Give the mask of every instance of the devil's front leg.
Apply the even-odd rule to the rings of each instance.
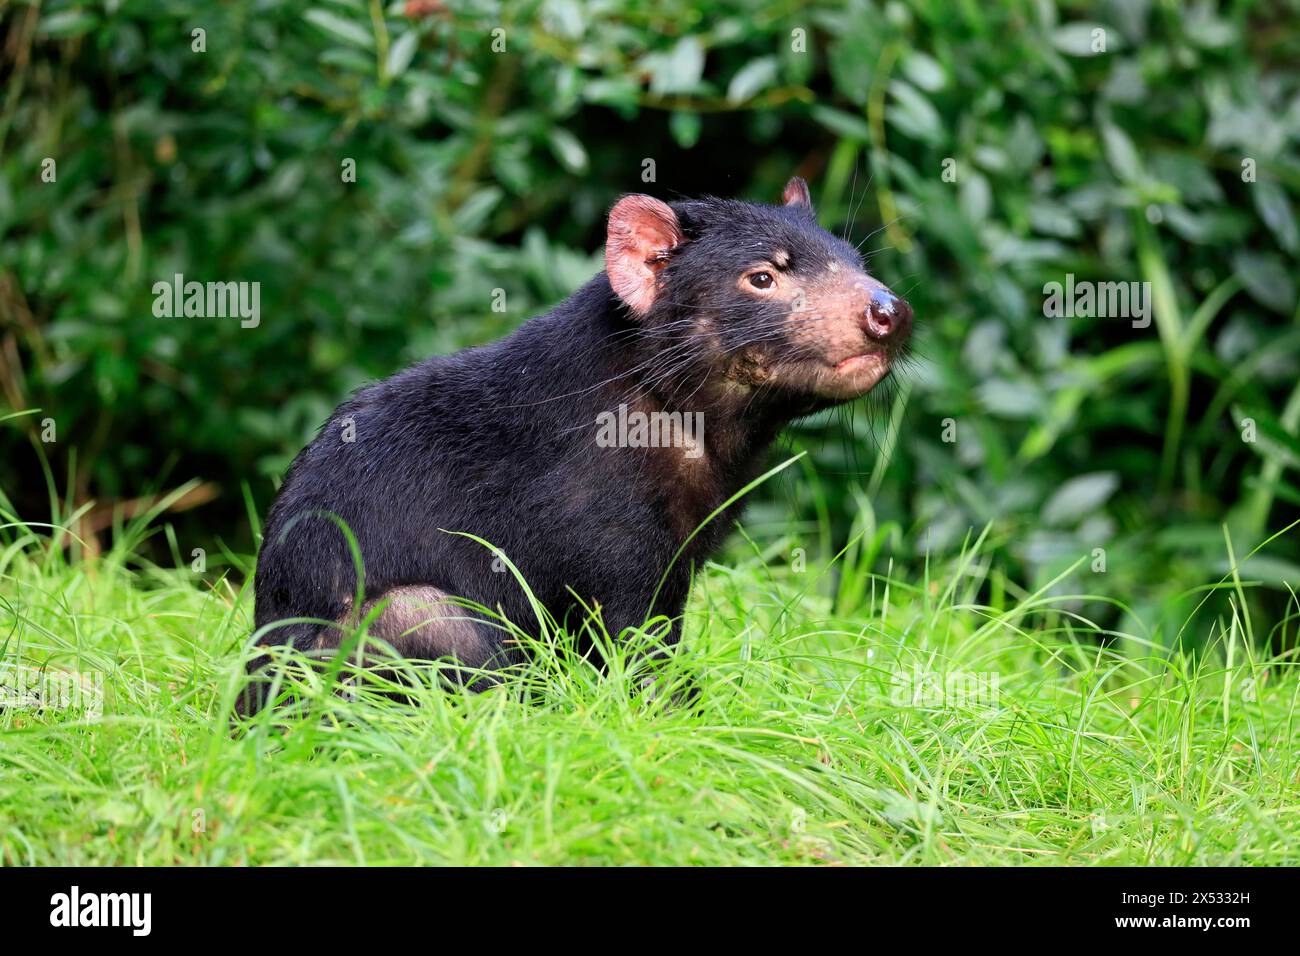
[[[649,698],[655,698],[668,691],[676,703],[690,703],[699,696],[694,677],[681,668],[673,666],[674,659],[686,651],[683,642],[683,616],[689,579],[688,573],[681,582],[670,576],[665,577],[658,589],[607,596],[606,600],[586,602],[586,607],[598,611],[598,619],[587,624],[614,645],[613,652],[622,655],[625,667],[634,675],[641,693]]]

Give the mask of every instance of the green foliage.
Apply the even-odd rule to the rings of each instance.
[[[493,338],[556,301],[598,268],[603,212],[620,191],[774,197],[791,172],[809,177],[823,223],[864,244],[874,272],[913,302],[922,330],[918,360],[874,414],[828,415],[794,431],[817,465],[752,514],[757,535],[793,514],[833,516],[818,545],[833,551],[864,494],[884,529],[872,557],[919,565],[988,525],[988,556],[1036,588],[1085,555],[1090,560],[1058,587],[1125,597],[1134,629],[1204,640],[1209,619],[1184,626],[1203,595],[1193,589],[1223,574],[1224,525],[1238,557],[1300,514],[1300,327],[1295,279],[1300,243],[1293,202],[1300,191],[1300,35],[1295,1],[1227,4],[1137,2],[956,4],[946,0],[808,5],[777,0],[472,2],[325,0],[308,3],[53,0],[0,10],[9,75],[0,116],[0,386],[12,408],[42,410],[7,424],[3,478],[26,515],[45,501],[38,463],[26,441],[47,415],[58,423],[58,444],[43,446],[76,501],[115,502],[195,477],[220,484],[221,497],[185,518],[185,540],[248,543],[240,481],[264,505],[286,463],[348,390],[422,356]],[[152,285],[178,273],[192,279],[260,281],[262,324],[252,330],[233,320],[155,318]],[[1150,282],[1154,322],[1044,316],[1044,286],[1072,274],[1081,281]],[[1280,619],[1300,548],[1288,533],[1239,569],[1251,602]],[[57,181],[41,181],[45,158],[57,161]],[[493,289],[505,289],[506,312],[493,312]],[[1231,615],[1217,595],[1201,613]],[[655,160],[657,182],[643,183],[644,160]],[[342,178],[344,159],[356,160],[356,183]]]
[[[400,664],[408,704],[381,698],[369,682],[339,694],[338,667],[304,671],[290,690],[301,707],[265,710],[234,733],[227,719],[242,673],[252,602],[227,579],[202,587],[189,571],[150,565],[131,552],[143,526],[135,522],[95,564],[65,560],[60,543],[21,525],[2,533],[22,540],[0,552],[1,641],[0,863],[7,865],[526,864],[752,865],[756,864],[1293,865],[1300,861],[1300,817],[1294,811],[1300,728],[1294,655],[1261,655],[1243,638],[1250,622],[1234,620],[1214,634],[1209,655],[1169,654],[1139,633],[1105,635],[1045,591],[1014,598],[992,580],[991,556],[981,544],[914,577],[870,575],[862,553],[795,571],[780,554],[793,540],[774,542],[771,555],[739,554],[701,575],[690,605],[689,654],[676,655],[659,675],[668,689],[689,676],[700,690],[695,709],[646,693],[626,644],[608,647],[609,671],[540,649],[529,664],[483,694],[447,693],[428,662]],[[39,689],[72,674],[83,675],[89,691],[56,699]]]

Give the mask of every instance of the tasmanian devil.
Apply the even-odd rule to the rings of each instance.
[[[595,607],[612,637],[659,615],[671,622],[664,646],[676,644],[693,569],[718,547],[738,504],[696,532],[704,520],[760,473],[768,447],[786,422],[866,394],[887,375],[911,333],[911,307],[868,274],[855,247],[818,227],[804,180],[793,178],[776,206],[713,198],[666,203],[642,194],[621,197],[608,214],[604,270],[564,301],[500,341],[424,361],[360,391],[341,405],[294,462],[268,516],[257,567],[255,618],[260,642],[318,651],[336,647],[358,622],[370,617],[368,632],[408,659],[446,659],[482,673],[520,659],[496,614],[527,630],[537,617],[517,577],[471,534],[501,549],[555,621],[579,622]],[[343,525],[350,529],[361,559],[360,569]]]

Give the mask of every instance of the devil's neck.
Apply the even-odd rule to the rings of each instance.
[[[672,375],[664,375],[664,364],[629,351],[622,356],[618,371],[612,373],[598,400],[604,410],[616,412],[620,404],[643,413],[665,413],[699,428],[707,456],[720,475],[739,475],[747,473],[764,460],[766,452],[790,417],[788,409],[770,395],[721,376],[715,370],[695,368]]]

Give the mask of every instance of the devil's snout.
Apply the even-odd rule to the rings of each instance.
[[[863,327],[868,336],[877,342],[886,343],[904,340],[910,333],[912,322],[912,309],[906,301],[882,286],[872,290],[866,307],[863,314]]]

